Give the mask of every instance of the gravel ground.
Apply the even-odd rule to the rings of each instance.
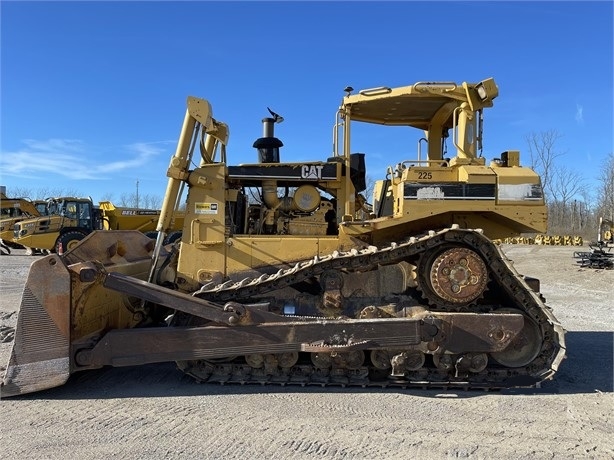
[[[501,392],[349,389],[333,388],[199,385],[183,375],[171,364],[98,370],[75,375],[63,387],[0,401],[0,458],[69,458],[156,458],[399,459],[419,458],[524,459],[614,459],[613,351],[614,347],[614,271],[580,269],[571,256],[577,248],[512,245],[503,246],[520,273],[540,278],[542,292],[566,331],[567,357],[554,379],[533,390],[507,390]],[[7,362],[22,289],[32,258],[18,250],[0,258],[0,373]]]

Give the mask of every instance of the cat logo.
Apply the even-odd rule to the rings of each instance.
[[[317,180],[322,179],[322,173],[323,165],[302,165],[301,176],[304,179],[313,179]]]

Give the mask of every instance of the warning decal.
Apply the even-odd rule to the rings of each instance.
[[[217,214],[218,212],[218,203],[195,203],[195,213],[198,214]]]

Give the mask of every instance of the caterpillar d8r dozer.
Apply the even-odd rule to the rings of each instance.
[[[180,370],[202,382],[339,385],[498,389],[506,387],[530,387],[552,378],[565,355],[564,331],[539,292],[539,281],[519,274],[492,239],[545,230],[546,214],[539,176],[520,164],[518,151],[507,151],[487,165],[481,154],[483,109],[491,107],[499,89],[492,78],[478,83],[420,83],[398,88],[375,88],[354,93],[347,87],[333,127],[333,155],[323,161],[288,163],[280,162],[280,142],[273,129],[283,118],[273,112],[263,120],[263,136],[254,142],[259,161],[230,167],[226,162],[227,125],[213,118],[209,102],[190,96],[178,146],[168,169],[168,185],[154,241],[135,231],[94,232],[62,255],[52,254],[33,263],[24,290],[13,347],[1,388],[3,398],[62,385],[75,372],[107,366],[128,366],[167,361],[176,362]],[[401,125],[406,133],[417,133],[415,158],[388,168],[383,179],[376,182],[371,210],[362,194],[367,187],[364,153],[352,153],[352,134],[366,124],[388,130]],[[186,209],[181,241],[163,245],[174,215],[183,202]],[[200,160],[192,160],[196,144],[200,146]],[[446,159],[448,140],[456,154]]]

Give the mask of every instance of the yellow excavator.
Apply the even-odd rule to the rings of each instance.
[[[32,263],[23,295],[11,354],[0,389],[3,398],[63,385],[74,373],[107,366],[130,366],[158,362],[176,362],[179,369],[201,382],[391,387],[418,387],[495,389],[533,386],[553,377],[565,355],[564,330],[539,292],[539,280],[519,274],[492,239],[546,231],[546,210],[539,175],[520,164],[519,151],[509,150],[488,162],[482,155],[484,109],[492,107],[499,90],[492,77],[476,83],[420,82],[399,88],[381,87],[357,91],[348,87],[334,118],[332,156],[310,162],[283,162],[280,157],[282,143],[273,130],[284,118],[272,111],[262,121],[263,135],[253,143],[258,161],[236,165],[227,164],[228,125],[214,118],[210,103],[190,96],[176,151],[167,170],[168,183],[154,241],[136,231],[94,231],[62,255],[52,254]],[[360,153],[361,127],[389,130],[401,127],[416,137],[400,155],[382,141],[377,154],[396,159],[375,183],[371,206],[367,205],[366,153]],[[183,204],[186,208],[181,240],[164,245],[172,220]]]

